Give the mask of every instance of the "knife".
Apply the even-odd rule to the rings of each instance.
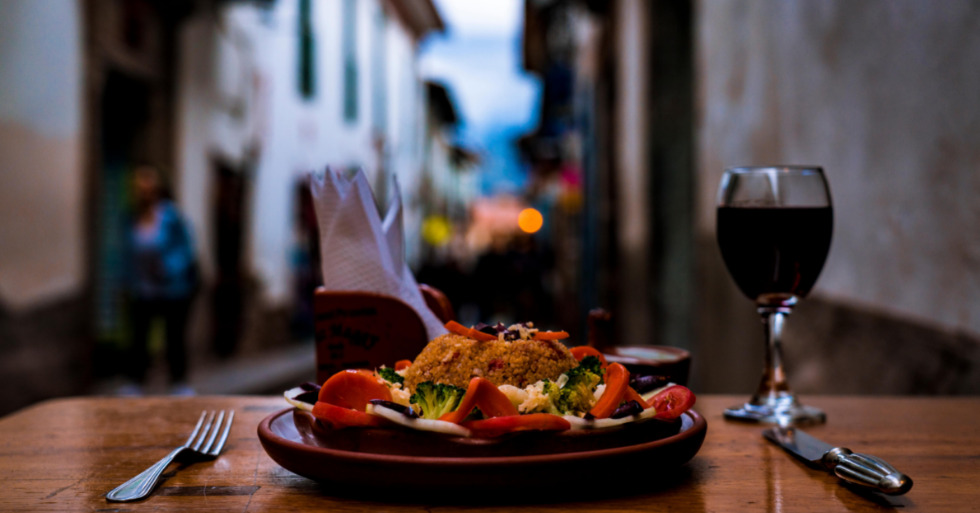
[[[773,427],[762,432],[764,437],[814,468],[831,471],[841,479],[847,482],[877,490],[889,495],[901,495],[910,490],[913,484],[910,478],[879,458],[867,454],[855,453],[844,447],[834,447],[794,427]]]

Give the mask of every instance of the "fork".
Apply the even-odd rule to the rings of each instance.
[[[164,470],[175,460],[188,463],[213,460],[218,456],[226,442],[234,417],[234,411],[230,410],[225,420],[226,412],[222,411],[216,415],[214,411],[203,411],[194,429],[185,443],[175,449],[166,456],[136,476],[109,492],[106,496],[107,501],[121,502],[138,500],[144,498],[150,494],[158,482]]]

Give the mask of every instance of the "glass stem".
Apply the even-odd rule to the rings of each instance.
[[[750,404],[775,408],[785,408],[795,403],[795,398],[791,392],[786,377],[783,361],[781,344],[783,327],[786,317],[791,313],[791,308],[784,306],[760,306],[758,310],[765,330],[765,340],[766,344],[765,365],[759,387]]]

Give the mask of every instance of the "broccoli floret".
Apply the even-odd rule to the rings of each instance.
[[[595,401],[594,389],[602,380],[600,363],[598,359],[590,356],[583,359],[580,365],[566,372],[568,379],[555,395],[549,391],[549,397],[555,409],[563,414],[584,412],[589,410]]]
[[[557,403],[557,407],[564,412],[569,413],[587,412],[593,405],[595,401],[594,391],[595,387],[599,382],[599,376],[595,374],[589,373],[583,375],[582,379],[577,380],[574,384],[570,381],[561,389]]]
[[[390,383],[395,384],[404,384],[404,377],[398,374],[393,368],[387,367],[381,367],[376,371],[379,376]]]
[[[603,373],[601,366],[601,362],[596,356],[586,356],[580,361],[578,366],[570,370],[568,374],[571,377],[573,373],[576,373],[588,371],[601,377]]]
[[[551,414],[562,415],[565,413],[564,409],[560,407],[562,389],[558,385],[558,384],[549,380],[543,380],[543,386],[542,393],[547,396],[548,401],[544,406],[544,411]]]
[[[466,389],[446,384],[427,381],[418,384],[410,399],[411,403],[417,405],[425,419],[437,419],[443,415],[453,411],[458,407],[461,400],[466,393]]]

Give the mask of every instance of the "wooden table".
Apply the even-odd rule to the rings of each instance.
[[[423,498],[407,498],[406,504],[337,497],[330,488],[283,470],[264,453],[255,431],[260,420],[287,405],[278,397],[116,398],[74,398],[44,402],[0,419],[0,511],[62,512],[73,511],[430,511],[456,511],[478,509],[489,511],[673,511],[696,512],[749,511],[791,512],[878,511],[895,507],[907,512],[980,511],[980,494],[976,491],[980,476],[980,398],[924,398],[806,397],[806,401],[827,411],[830,423],[808,430],[826,441],[881,456],[912,477],[915,485],[906,496],[860,495],[840,485],[834,476],[809,469],[763,439],[757,426],[728,422],[721,417],[722,410],[743,397],[702,395],[695,408],[708,419],[708,433],[701,451],[656,490],[622,497],[527,506],[502,505],[482,507],[426,504]],[[152,497],[137,503],[108,503],[104,498],[105,493],[152,463],[182,441],[201,409],[236,409],[236,421],[224,454],[216,461],[191,465],[169,476]],[[576,491],[564,490],[570,498]]]

